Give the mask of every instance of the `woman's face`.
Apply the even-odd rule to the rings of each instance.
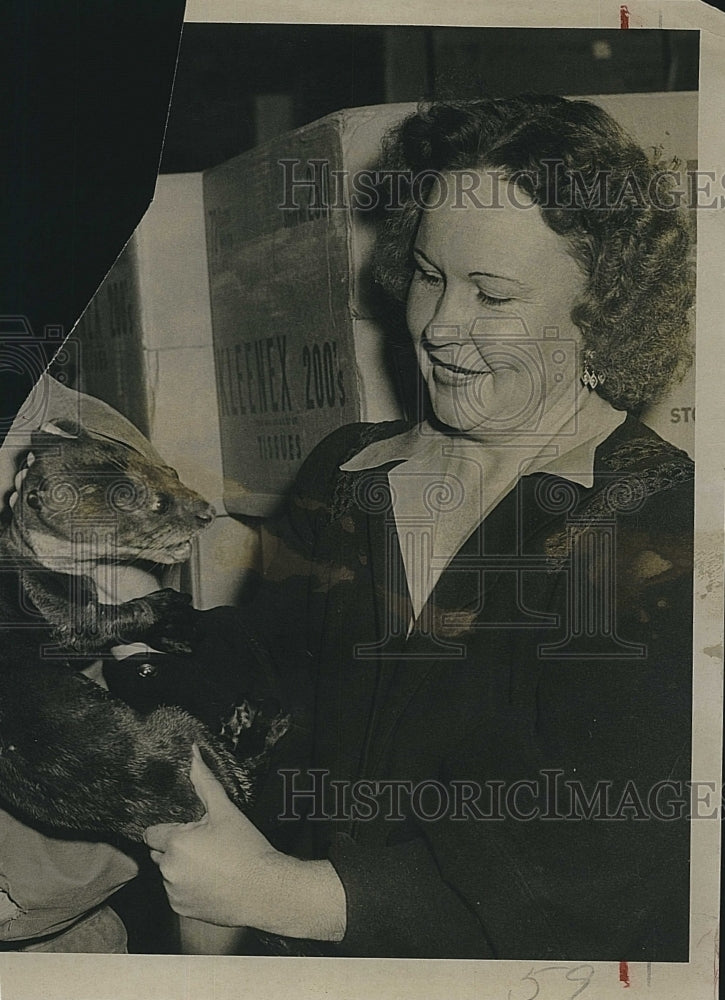
[[[415,270],[407,300],[407,321],[436,417],[443,423],[476,438],[536,431],[558,403],[566,409],[568,396],[572,410],[581,387],[578,376],[581,336],[570,317],[573,305],[584,289],[586,277],[567,249],[567,243],[546,225],[539,210],[521,190],[489,172],[481,172],[476,204],[457,193],[455,176],[443,175],[444,188],[436,181],[422,216],[414,246]]]

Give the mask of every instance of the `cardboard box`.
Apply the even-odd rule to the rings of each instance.
[[[216,397],[201,174],[160,175],[151,206],[72,333],[79,345],[80,389],[112,405],[137,425],[184,482],[213,503],[219,515],[211,528],[198,537],[190,565],[176,578],[183,589],[191,589],[196,607],[204,608],[227,602],[228,595],[236,593],[257,557],[257,530],[231,519],[223,507],[223,476]]]
[[[153,202],[73,331],[79,343],[82,390],[105,400],[135,423],[174,467],[184,481],[213,500],[221,497],[222,481],[218,424],[215,412],[215,392],[201,174],[160,175]]]
[[[324,435],[349,421],[392,419],[402,412],[393,374],[383,362],[385,333],[367,309],[364,267],[373,238],[370,220],[350,212],[349,179],[357,170],[374,167],[382,132],[411,108],[407,104],[344,110],[281,137],[204,173],[204,200],[207,222],[209,269],[224,476],[224,500],[229,510],[245,514],[268,515],[290,486],[305,456]]]

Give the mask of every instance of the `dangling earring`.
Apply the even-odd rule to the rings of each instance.
[[[584,352],[584,368],[581,376],[581,380],[584,385],[593,390],[599,385],[605,383],[605,375],[595,371],[593,365],[594,353],[591,349]]]

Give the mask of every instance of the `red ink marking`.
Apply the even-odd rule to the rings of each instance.
[[[620,5],[620,29],[628,29],[630,25],[629,24],[629,13],[627,5]]]
[[[622,960],[619,964],[619,980],[623,985],[624,988],[629,988],[630,986],[628,963]]]

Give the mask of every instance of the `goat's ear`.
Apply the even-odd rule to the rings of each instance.
[[[68,438],[76,438],[82,436],[84,433],[82,426],[77,422],[70,419],[62,418],[46,422],[41,426],[40,430],[46,433]]]
[[[44,423],[40,428],[31,433],[31,444],[35,448],[61,445],[63,440],[78,440],[88,435],[78,422],[64,418],[60,418]]]

